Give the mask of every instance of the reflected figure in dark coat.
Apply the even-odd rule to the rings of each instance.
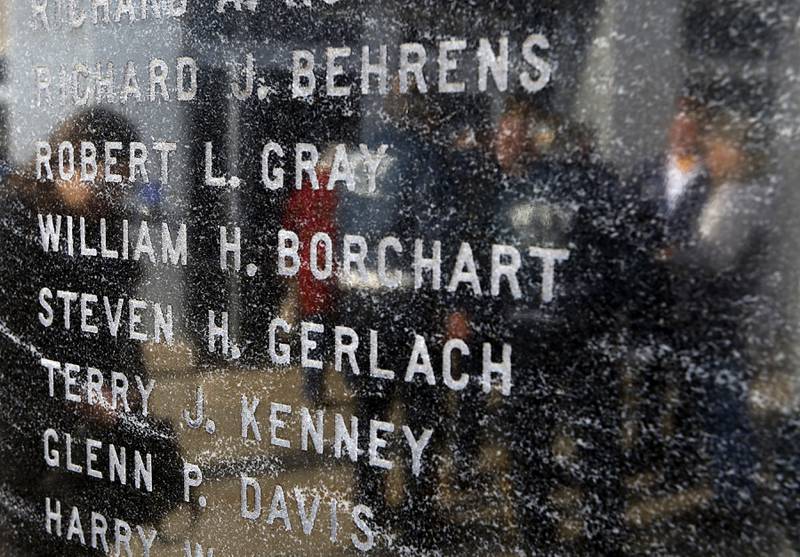
[[[0,224],[1,251],[9,258],[0,287],[2,291],[0,310],[0,376],[6,389],[0,417],[2,436],[0,483],[3,504],[10,504],[2,531],[8,544],[27,554],[67,555],[92,553],[92,548],[44,533],[45,497],[61,500],[64,536],[73,504],[79,508],[88,540],[90,511],[101,513],[110,521],[117,517],[135,525],[151,525],[161,520],[182,496],[182,467],[174,431],[167,423],[137,413],[141,406],[134,374],[149,382],[140,345],[121,334],[114,338],[101,328],[99,336],[81,332],[74,308],[69,332],[57,321],[46,329],[37,320],[39,288],[108,295],[110,299],[135,297],[142,277],[137,262],[95,257],[69,257],[66,252],[65,215],[74,216],[76,239],[79,216],[96,226],[100,218],[108,219],[108,246],[119,245],[122,218],[130,218],[123,189],[127,184],[107,184],[102,180],[103,156],[98,147],[97,182],[80,182],[79,164],[72,180],[61,180],[56,169],[54,181],[35,181],[35,170],[26,169],[4,179],[2,191],[4,216]],[[100,479],[65,471],[64,433],[72,433],[77,454],[86,437],[153,455],[153,493]],[[128,377],[130,413],[117,412],[107,406],[65,401],[63,374],[55,373],[54,398],[48,395],[48,373],[39,361],[43,358],[101,369],[107,380],[102,395],[110,402],[109,383],[112,371],[122,372]],[[96,107],[72,117],[55,132],[49,144],[57,146],[63,141],[90,141],[101,147],[105,140],[136,141],[136,132],[122,116]],[[37,214],[46,218],[47,213],[62,215],[61,253],[43,252]],[[50,469],[44,461],[42,436],[47,427],[58,431],[62,466]],[[108,469],[107,453],[98,450],[97,470]],[[121,155],[116,168],[127,175],[128,161]],[[128,468],[132,466],[133,454],[128,454]],[[81,378],[74,391],[85,384]]]
[[[382,237],[395,236],[404,247],[403,262],[410,261],[415,238],[425,238],[427,251],[434,240],[444,239],[438,223],[441,206],[436,203],[445,168],[441,152],[428,133],[424,99],[417,95],[400,95],[395,91],[388,96],[383,106],[362,122],[360,141],[371,146],[388,145],[387,158],[383,161],[376,192],[342,190],[337,207],[336,227],[340,234],[362,234],[370,248],[367,258],[367,268],[376,268],[375,246]],[[378,379],[363,371],[357,376],[349,374],[355,394],[356,415],[361,416],[359,435],[369,439],[369,419],[400,420],[416,432],[428,428],[439,432],[438,387],[419,382],[405,382],[402,377],[416,333],[428,336],[430,324],[438,320],[437,292],[424,288],[417,291],[406,280],[396,288],[376,288],[370,284],[348,283],[340,278],[336,312],[337,319],[367,336],[370,329],[377,330],[379,341],[379,366],[396,371],[395,380]],[[403,545],[420,550],[441,544],[442,528],[435,526],[441,522],[436,503],[437,468],[433,459],[425,462],[420,476],[404,475],[401,500],[392,505],[387,502],[387,472],[368,465],[367,459],[359,458],[356,473],[358,500],[370,506],[376,516],[375,522],[401,535]],[[363,350],[358,364],[361,370],[370,370],[368,350]],[[439,339],[428,338],[432,361],[438,358],[433,349]],[[440,439],[433,438],[428,449],[432,455]],[[410,463],[410,453],[400,454]]]
[[[683,99],[679,104],[671,131],[669,152],[656,171],[643,171],[635,183],[641,199],[639,218],[649,260],[638,268],[636,280],[646,285],[647,296],[639,297],[635,317],[638,344],[657,355],[640,370],[638,399],[641,434],[629,461],[633,471],[659,474],[660,497],[691,491],[707,502],[708,508],[694,507],[680,516],[663,518],[674,526],[676,550],[698,547],[696,534],[681,541],[684,523],[701,529],[708,551],[747,555],[766,543],[755,509],[758,495],[756,476],[759,467],[754,426],[748,408],[749,384],[758,372],[757,339],[766,315],[777,325],[783,320],[762,288],[762,270],[769,253],[773,192],[762,184],[763,154],[746,117],[728,106],[733,102],[728,98],[703,106]],[[665,423],[671,424],[671,433],[664,432]]]
[[[516,301],[505,291],[498,301],[493,322],[503,324],[494,334],[514,345],[514,390],[506,405],[505,422],[515,426],[502,434],[511,451],[513,484],[523,550],[546,555],[588,553],[614,554],[620,549],[621,527],[619,371],[621,356],[616,337],[624,322],[625,301],[624,262],[630,251],[620,216],[619,181],[603,162],[581,149],[577,127],[554,116],[552,110],[523,109],[512,104],[508,116],[520,110],[527,115],[521,158],[509,158],[503,144],[517,146],[517,141],[507,141],[516,127],[500,118],[497,162],[503,171],[499,176],[490,234],[494,242],[518,246],[522,251],[530,247],[567,250],[570,256],[556,265],[553,300],[542,298],[542,263],[527,257],[518,276],[522,290],[534,294]],[[566,530],[570,524],[578,526],[571,536]]]

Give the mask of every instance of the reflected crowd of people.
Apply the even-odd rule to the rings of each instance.
[[[421,331],[439,345],[452,338],[512,344],[514,353],[514,393],[501,402],[472,382],[461,392],[403,382],[379,382],[365,375],[348,377],[356,414],[387,420],[398,408],[414,431],[429,428],[437,432],[426,474],[406,478],[399,502],[387,503],[387,475],[360,461],[354,473],[355,489],[384,525],[412,549],[504,547],[512,540],[525,551],[619,554],[653,550],[747,554],[798,542],[798,439],[796,407],[765,413],[754,403],[766,381],[792,389],[795,329],[779,300],[765,283],[781,192],[769,183],[769,141],[763,128],[747,113],[746,88],[695,85],[676,101],[665,149],[624,177],[598,155],[590,129],[553,109],[546,95],[535,99],[510,95],[499,108],[475,100],[454,119],[429,103],[390,94],[372,122],[368,113],[356,133],[358,141],[392,146],[378,195],[327,187],[331,155],[320,157],[320,189],[306,187],[290,192],[279,224],[308,242],[314,233],[359,233],[371,244],[391,234],[410,246],[417,237],[443,239],[442,262],[454,261],[460,242],[470,242],[479,268],[489,268],[492,244],[572,247],[574,254],[561,265],[553,302],[519,302],[507,291],[498,297],[478,296],[468,288],[428,293],[410,288],[382,289],[314,279],[305,260],[296,280],[275,299],[294,308],[296,319],[377,331],[386,344],[382,356],[390,369],[402,369],[413,333]],[[37,254],[36,239],[23,233],[30,211],[77,212],[96,218],[125,214],[132,202],[114,188],[96,190],[75,180],[43,189],[19,173],[6,179],[5,253]],[[49,278],[60,277],[79,291],[99,282],[129,294],[144,280],[127,266],[78,271],[70,259],[55,271],[51,261],[36,264]],[[89,109],[61,127],[55,137],[136,136],[130,124],[112,111]],[[13,420],[33,412],[26,423],[35,428],[44,418],[85,419],[53,402],[49,411],[29,399],[24,371],[31,354],[18,342],[19,375],[5,377],[19,391]],[[23,429],[3,483],[52,488],[56,479],[30,483],[30,463],[40,449],[37,436]],[[93,363],[110,368],[124,361],[128,371],[146,371],[139,348],[116,338],[111,344],[92,343]],[[176,472],[152,513],[137,518],[159,520],[177,500],[178,469],[175,443],[154,447]],[[311,404],[324,408],[327,369],[304,369],[305,396]],[[17,314],[11,302],[5,314],[7,325],[37,346],[55,345]],[[480,375],[480,358],[456,359],[455,370]],[[540,286],[540,269],[524,268],[518,278],[523,285]],[[120,426],[98,417],[96,425],[111,438],[122,433]],[[487,447],[500,447],[501,457],[487,468],[482,462]],[[64,359],[87,350],[70,343],[63,332]],[[22,264],[18,284],[39,285]],[[109,512],[124,512],[118,497],[108,497]],[[443,484],[461,495],[444,503]],[[320,354],[330,361],[334,347],[320,343]],[[95,498],[92,486],[71,487]],[[173,437],[169,424],[151,423]],[[60,489],[76,483],[60,479]]]
[[[439,342],[453,338],[512,343],[515,363],[514,394],[499,404],[472,382],[460,393],[398,382],[382,384],[361,376],[350,383],[359,414],[386,419],[399,406],[411,428],[429,427],[444,433],[436,442],[438,466],[422,479],[407,478],[400,504],[387,505],[386,476],[365,465],[355,473],[359,492],[414,548],[503,546],[511,536],[527,551],[605,554],[652,552],[752,554],[797,544],[797,412],[791,405],[767,413],[756,403],[766,382],[792,391],[795,329],[767,277],[779,233],[777,209],[784,193],[769,180],[769,139],[749,100],[747,83],[692,83],[676,101],[665,149],[624,176],[598,154],[590,128],[559,113],[546,98],[507,97],[499,110],[477,100],[453,116],[438,106],[390,96],[375,125],[365,118],[359,140],[393,145],[393,159],[381,182],[392,189],[367,199],[346,191],[296,192],[292,197],[315,196],[319,199],[302,207],[315,215],[314,228],[336,234],[356,232],[371,240],[393,234],[407,245],[416,237],[445,238],[442,261],[454,262],[460,242],[470,242],[479,268],[490,268],[491,244],[573,246],[576,254],[561,266],[556,300],[550,304],[520,303],[507,292],[498,298],[476,295],[466,287],[432,296],[408,290],[385,291],[347,285],[305,286],[302,272],[290,295],[318,300],[306,317],[378,332],[389,342],[387,362],[392,370],[404,366],[409,336],[421,330]],[[479,519],[454,519],[498,498],[498,478],[506,478],[509,497]],[[505,453],[497,469],[481,469],[482,450],[500,445]],[[306,369],[310,398],[320,405],[322,372]],[[537,286],[540,275],[535,268],[521,271],[520,283]],[[480,374],[480,360],[473,358],[455,364],[472,375]],[[443,504],[443,484],[447,483],[465,499]]]
[[[295,231],[303,243],[316,233],[359,233],[371,244],[390,234],[410,246],[417,237],[443,239],[442,262],[454,261],[460,242],[470,242],[479,268],[489,268],[492,244],[571,246],[575,254],[562,264],[553,302],[519,302],[507,291],[498,297],[478,296],[468,288],[426,293],[406,287],[390,290],[313,279],[307,260],[277,300],[294,308],[296,319],[377,331],[386,344],[382,356],[390,369],[401,369],[415,331],[441,343],[452,338],[512,344],[514,353],[514,393],[501,402],[472,382],[459,393],[415,383],[377,381],[365,375],[348,377],[356,415],[388,420],[398,408],[411,428],[437,431],[427,473],[406,479],[399,502],[387,503],[387,475],[360,461],[354,473],[355,489],[386,529],[397,532],[410,549],[504,547],[512,540],[525,551],[619,554],[661,549],[678,553],[701,551],[749,554],[798,541],[798,440],[796,407],[765,413],[754,403],[765,381],[792,389],[792,340],[797,335],[778,297],[763,283],[776,233],[776,208],[782,193],[769,183],[769,140],[758,122],[748,116],[744,89],[713,84],[694,88],[677,99],[664,151],[622,176],[595,151],[591,129],[555,111],[547,97],[508,96],[498,110],[478,101],[460,108],[456,125],[433,105],[389,94],[376,119],[354,131],[359,141],[392,146],[378,195],[326,188],[331,154],[320,157],[320,189],[298,188],[287,197],[279,225]],[[66,211],[107,218],[129,211],[131,201],[119,192],[57,181],[48,191],[24,180],[24,171],[7,179],[6,253],[37,254],[36,239],[20,233],[30,210]],[[38,266],[51,278],[119,286],[121,295],[136,291],[143,278],[123,265],[118,271],[59,269],[44,261]],[[107,110],[88,110],[60,128],[57,137],[86,133],[132,137],[136,133],[125,119]],[[16,441],[18,465],[8,465],[5,485],[53,486],[56,480],[29,483],[29,465],[40,448],[26,428]],[[139,348],[117,339],[110,345],[93,343],[94,362],[109,368],[123,360],[129,371],[145,370]],[[17,343],[20,363],[18,416],[32,411],[29,427],[55,415],[82,419],[54,403],[51,411],[28,399],[23,364],[31,355]],[[304,369],[305,396],[312,405],[325,407],[326,370]],[[53,337],[44,337],[7,307],[7,324],[37,345],[54,345]],[[175,476],[152,513],[138,519],[160,519],[177,500],[178,464]],[[480,375],[480,358],[456,359],[455,370]],[[535,288],[541,280],[539,268],[522,269],[519,282]],[[487,447],[501,447],[502,456],[488,468],[482,462]],[[123,431],[112,421],[96,420],[111,438]],[[63,338],[64,359],[85,351]],[[108,497],[109,512],[124,512],[118,497]],[[178,446],[158,446],[168,464]],[[334,347],[320,343],[320,354],[330,361]],[[461,496],[444,502],[444,484]],[[82,484],[73,488],[95,498],[93,488]],[[152,422],[171,436],[170,425]]]

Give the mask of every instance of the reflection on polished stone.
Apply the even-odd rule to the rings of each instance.
[[[792,555],[800,551],[800,382],[798,378],[798,137],[800,133],[799,6],[776,0],[563,0],[448,3],[425,0],[0,1],[0,552],[4,555],[548,555]]]

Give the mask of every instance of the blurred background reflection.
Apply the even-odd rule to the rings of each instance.
[[[3,185],[0,440],[0,550],[9,555],[86,554],[86,548],[42,534],[43,497],[56,497],[160,530],[153,554],[183,555],[185,540],[203,541],[221,555],[335,555],[355,552],[350,544],[332,543],[325,528],[307,535],[240,517],[240,475],[293,486],[367,505],[375,512],[377,554],[796,555],[800,550],[800,405],[798,368],[800,163],[800,8],[782,0],[548,0],[540,2],[496,0],[448,5],[432,1],[277,2],[255,13],[215,13],[212,0],[197,0],[183,18],[32,31],[31,2],[0,1],[0,170]],[[463,95],[401,93],[398,81],[389,78],[387,95],[291,99],[291,50],[368,45],[506,36],[516,45],[534,31],[548,36],[554,78],[534,96],[517,87]],[[462,242],[470,242],[478,269],[491,269],[492,244],[570,248],[550,302],[518,301],[504,287],[499,296],[475,295],[474,288],[418,290],[408,280],[391,289],[371,280],[316,279],[307,260],[291,280],[271,272],[280,227],[293,230],[305,246],[317,232],[326,232],[338,246],[345,234],[361,234],[371,248],[388,235],[401,241],[406,264],[416,238],[442,241],[442,266],[451,270]],[[275,316],[297,329],[301,321],[354,328],[365,343],[373,329],[381,340],[381,366],[404,370],[416,332],[430,339],[431,359],[440,363],[444,341],[461,338],[477,352],[482,342],[514,346],[514,390],[506,398],[471,381],[463,391],[399,381],[384,382],[334,369],[333,336],[326,333],[317,350],[323,368],[274,365],[268,352],[267,331]],[[385,472],[367,464],[241,440],[241,395],[361,418],[359,436],[368,438],[370,417],[435,431],[418,478],[404,465]],[[191,55],[200,67],[197,99],[188,103],[93,103],[89,106],[37,105],[34,67],[133,61],[145,70],[151,58],[173,59]],[[40,250],[36,212],[82,215],[87,221],[186,222],[191,240],[188,266],[57,258]],[[36,320],[38,289],[44,286],[160,301],[179,309],[174,346],[42,329]],[[44,184],[35,176],[34,141],[106,141],[151,142],[172,138],[187,148],[174,162],[168,185],[157,180],[99,188],[74,179]],[[160,472],[152,495],[47,467],[42,460],[42,431],[48,426],[154,453]],[[148,416],[135,423],[113,410],[49,397],[41,355],[156,380]],[[259,183],[262,146],[271,140],[288,148],[307,141],[319,146],[319,188],[267,190]],[[357,162],[361,145],[391,145],[377,191],[326,189],[337,143]],[[219,225],[242,227],[243,261],[257,261],[264,271],[250,279],[219,269]],[[229,327],[241,341],[234,356],[208,352],[208,309],[228,312]],[[248,51],[272,95],[238,100],[228,92]],[[243,179],[240,189],[213,189],[204,185],[204,144],[214,143],[220,166]],[[209,509],[182,500],[182,459],[203,468]],[[190,407],[201,385],[216,434],[188,427],[181,411]],[[523,291],[540,292],[543,267],[538,262],[518,274]],[[454,359],[453,374],[480,375],[482,360],[474,356]],[[394,459],[411,460],[406,445],[394,439],[386,451]],[[370,369],[369,353],[360,351],[358,365]],[[285,182],[294,184],[294,169],[287,164]],[[360,71],[347,65],[345,80]]]

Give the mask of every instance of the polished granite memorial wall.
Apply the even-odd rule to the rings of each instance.
[[[8,0],[0,3],[0,549],[3,555],[171,555],[193,557],[264,555],[796,555],[800,550],[800,379],[798,372],[800,257],[800,5],[779,0],[490,0],[466,2],[375,0]]]

